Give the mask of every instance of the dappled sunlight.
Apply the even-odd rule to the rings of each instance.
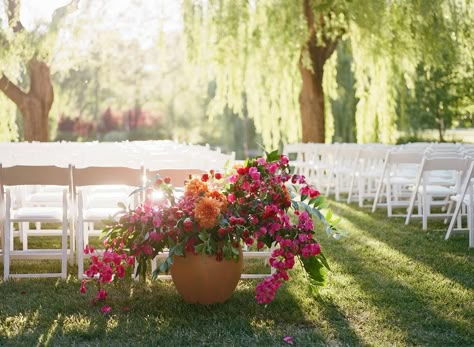
[[[35,327],[39,323],[39,319],[40,315],[38,310],[31,312],[21,313],[10,315],[2,319],[4,323],[0,325],[0,336],[5,336],[8,338],[14,338],[19,337],[29,330]]]
[[[400,330],[397,323],[401,319],[412,321],[416,325],[425,325],[418,320],[422,317],[430,317],[425,324],[441,325],[455,329],[469,329],[470,320],[466,313],[466,307],[472,307],[473,303],[470,299],[470,291],[467,285],[453,280],[434,269],[434,264],[429,265],[394,248],[385,242],[374,237],[369,229],[382,222],[359,211],[354,211],[349,206],[345,206],[342,213],[345,217],[342,228],[348,231],[348,237],[336,243],[330,245],[329,258],[333,266],[334,272],[331,276],[330,285],[325,291],[329,296],[332,290],[346,289],[351,297],[343,300],[342,309],[349,314],[356,309],[364,312],[351,319],[363,324],[364,314],[367,310],[377,312],[376,326],[380,324],[380,331],[375,330],[372,334],[405,334],[409,341],[415,336],[413,332]],[[449,310],[446,310],[446,302],[458,303]],[[356,215],[363,222],[353,223],[352,215]],[[434,252],[428,246],[425,251]],[[405,234],[399,233],[398,237],[405,237]],[[413,313],[411,305],[417,307]],[[366,329],[361,324],[358,329]],[[412,327],[415,332],[420,327]],[[410,233],[407,237],[414,237]]]
[[[62,324],[62,319],[61,314],[58,314],[56,318],[51,324],[51,325],[45,334],[41,334],[38,340],[38,345],[50,345],[53,337],[56,333],[58,329],[58,325],[63,325],[57,321],[61,321]]]

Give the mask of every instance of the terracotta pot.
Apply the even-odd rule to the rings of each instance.
[[[223,303],[231,296],[237,285],[241,275],[243,263],[242,249],[240,253],[239,261],[227,260],[217,261],[214,256],[188,254],[184,257],[178,256],[174,256],[173,263],[170,270],[173,281],[177,290],[185,301],[189,303],[209,304],[216,303]]]

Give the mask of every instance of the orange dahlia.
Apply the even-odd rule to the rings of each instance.
[[[195,208],[194,212],[194,216],[199,225],[203,228],[208,229],[214,227],[218,224],[218,218],[221,211],[221,206],[222,206],[221,202],[215,199],[208,197],[204,197],[197,202]]]
[[[227,208],[227,199],[225,195],[216,190],[212,190],[212,191],[207,192],[205,196],[211,198],[212,198],[220,202],[221,204],[221,211],[225,211]]]
[[[193,178],[193,179],[189,181],[186,185],[185,190],[185,196],[188,197],[196,197],[200,195],[202,195],[208,191],[208,187],[206,183],[201,181],[201,179],[197,178]]]

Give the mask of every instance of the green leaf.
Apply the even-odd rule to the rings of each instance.
[[[205,244],[199,244],[195,246],[195,252],[198,253],[202,253],[205,248]]]
[[[204,242],[208,240],[209,236],[207,232],[205,231],[201,231],[198,236],[199,236],[200,240],[202,240]]]
[[[326,268],[327,269],[330,271],[331,271],[331,269],[327,261],[327,260],[322,252],[320,253],[316,256]]]
[[[170,256],[176,255],[179,256],[184,256],[184,249],[183,244],[179,243],[176,244],[170,248],[169,253]]]
[[[232,246],[228,244],[224,244],[223,249],[223,255],[225,259],[229,259],[231,258],[233,253],[232,250],[233,247]]]
[[[273,152],[268,153],[266,158],[267,162],[272,162],[276,161],[280,159],[280,154],[278,150],[271,151]]]
[[[300,257],[300,259],[309,278],[311,284],[317,286],[321,287],[326,285],[327,280],[327,272],[326,268],[320,258],[316,257],[310,257],[306,258]]]
[[[239,255],[240,253],[239,248],[233,247],[232,248],[232,253],[235,255]]]
[[[168,272],[170,268],[173,263],[173,260],[171,256],[169,256],[161,265],[160,263],[159,271],[164,273]],[[155,279],[158,274],[157,270],[154,271],[154,273],[157,272],[155,276]]]
[[[332,211],[330,210],[328,210],[325,217],[326,217],[326,220],[329,221],[332,219]]]

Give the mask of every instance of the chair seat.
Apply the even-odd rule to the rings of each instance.
[[[463,204],[465,204],[467,206],[471,206],[470,197],[466,195],[465,197],[464,195]],[[455,196],[451,196],[451,200],[458,202],[460,200],[461,194],[456,194]]]
[[[426,187],[426,192],[428,195],[437,196],[445,196],[449,195],[457,193],[456,192],[456,190],[452,188],[447,187],[438,185],[429,185],[427,186]],[[418,190],[419,194],[424,192],[423,187],[424,186],[420,186]]]
[[[11,221],[14,222],[18,220],[25,221],[29,220],[32,221],[62,221],[63,217],[63,209],[58,207],[23,207],[12,211]]]
[[[31,204],[52,203],[57,203],[62,204],[63,194],[63,192],[56,191],[56,192],[49,191],[47,192],[38,192],[33,194],[28,198],[26,202]]]

